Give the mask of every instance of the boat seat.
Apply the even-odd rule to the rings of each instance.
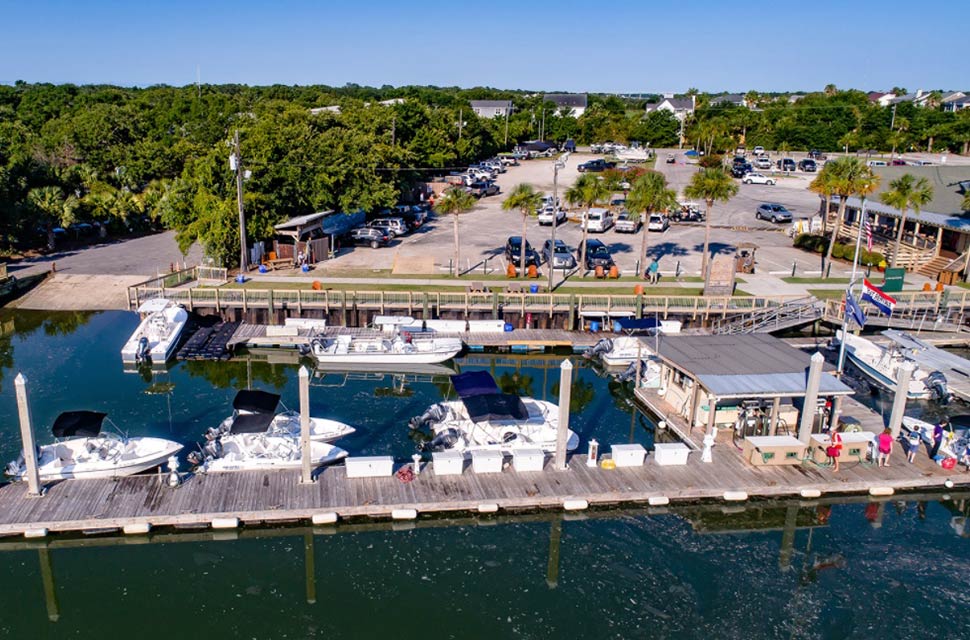
[[[55,448],[55,455],[58,461],[62,464],[74,464],[73,452],[70,447],[63,444],[58,444]]]

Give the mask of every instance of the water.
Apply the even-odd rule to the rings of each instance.
[[[81,547],[10,551],[0,540],[0,574],[6,577],[0,620],[0,638],[101,638],[122,635],[144,638],[509,638],[723,638],[966,637],[970,552],[964,532],[966,507],[961,502],[939,498],[931,501],[798,508],[797,503],[759,503],[742,510],[709,504],[675,508],[670,514],[648,515],[645,510],[595,511],[578,520],[551,513],[473,520],[421,520],[415,529],[399,530],[384,522],[338,526],[336,533],[308,536],[304,528],[245,530],[243,538],[212,540],[209,533],[182,534],[151,545],[109,544],[111,539],[87,538]],[[60,410],[100,408],[129,433],[162,435],[189,443],[228,414],[235,389],[251,386],[280,392],[286,404],[297,406],[296,365],[257,362],[185,363],[148,379],[122,371],[118,349],[137,322],[133,314],[4,314],[0,342],[0,452],[6,460],[19,449],[13,382],[17,370],[27,374],[38,438]],[[447,383],[427,381],[400,384],[386,377],[310,389],[314,413],[342,419],[362,428],[339,444],[354,453],[406,456],[415,450],[404,423],[448,392]],[[633,410],[624,395],[586,367],[575,371],[573,426],[585,441],[651,443],[653,423]],[[558,360],[543,370],[540,359],[481,356],[459,361],[460,369],[491,368],[501,385],[554,400]],[[48,560],[57,603],[46,599],[42,570]],[[307,566],[315,578],[316,604],[307,604]],[[798,526],[787,550],[783,542],[786,520]]]

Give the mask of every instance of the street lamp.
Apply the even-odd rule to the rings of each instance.
[[[561,209],[558,196],[558,174],[559,170],[565,168],[570,153],[566,152],[554,163],[553,198],[553,204],[554,210],[552,222],[550,255],[548,264],[549,274],[549,291],[552,292],[554,281],[554,263],[556,240],[556,232],[558,224],[558,212]]]

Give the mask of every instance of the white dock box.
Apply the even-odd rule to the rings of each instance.
[[[517,448],[513,450],[513,466],[516,472],[529,472],[542,471],[544,466],[545,454],[541,449],[535,448]]]
[[[686,465],[690,450],[684,443],[655,443],[654,448],[655,461],[657,465],[665,466]]]
[[[501,451],[493,450],[481,450],[472,452],[472,466],[475,473],[501,473],[504,457]]]
[[[447,450],[445,451],[432,453],[434,474],[438,476],[447,475],[461,475],[463,472],[465,460],[463,453],[453,450]]]
[[[629,467],[642,466],[646,455],[646,450],[641,444],[620,444],[611,446],[612,459],[617,467]]]
[[[380,477],[384,477],[392,475],[393,469],[393,457],[389,456],[365,456],[361,457],[349,457],[345,459],[347,478]]]

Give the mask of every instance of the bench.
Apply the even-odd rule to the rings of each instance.
[[[391,476],[393,472],[393,457],[389,456],[363,456],[361,457],[349,457],[345,459],[345,463],[347,478],[384,477]]]
[[[294,260],[290,258],[278,258],[271,260],[266,260],[262,263],[268,269],[272,270],[290,268],[295,266]]]
[[[433,465],[434,474],[438,476],[451,475],[461,475],[464,469],[465,459],[463,454],[454,450],[447,450],[445,451],[432,453]]]

